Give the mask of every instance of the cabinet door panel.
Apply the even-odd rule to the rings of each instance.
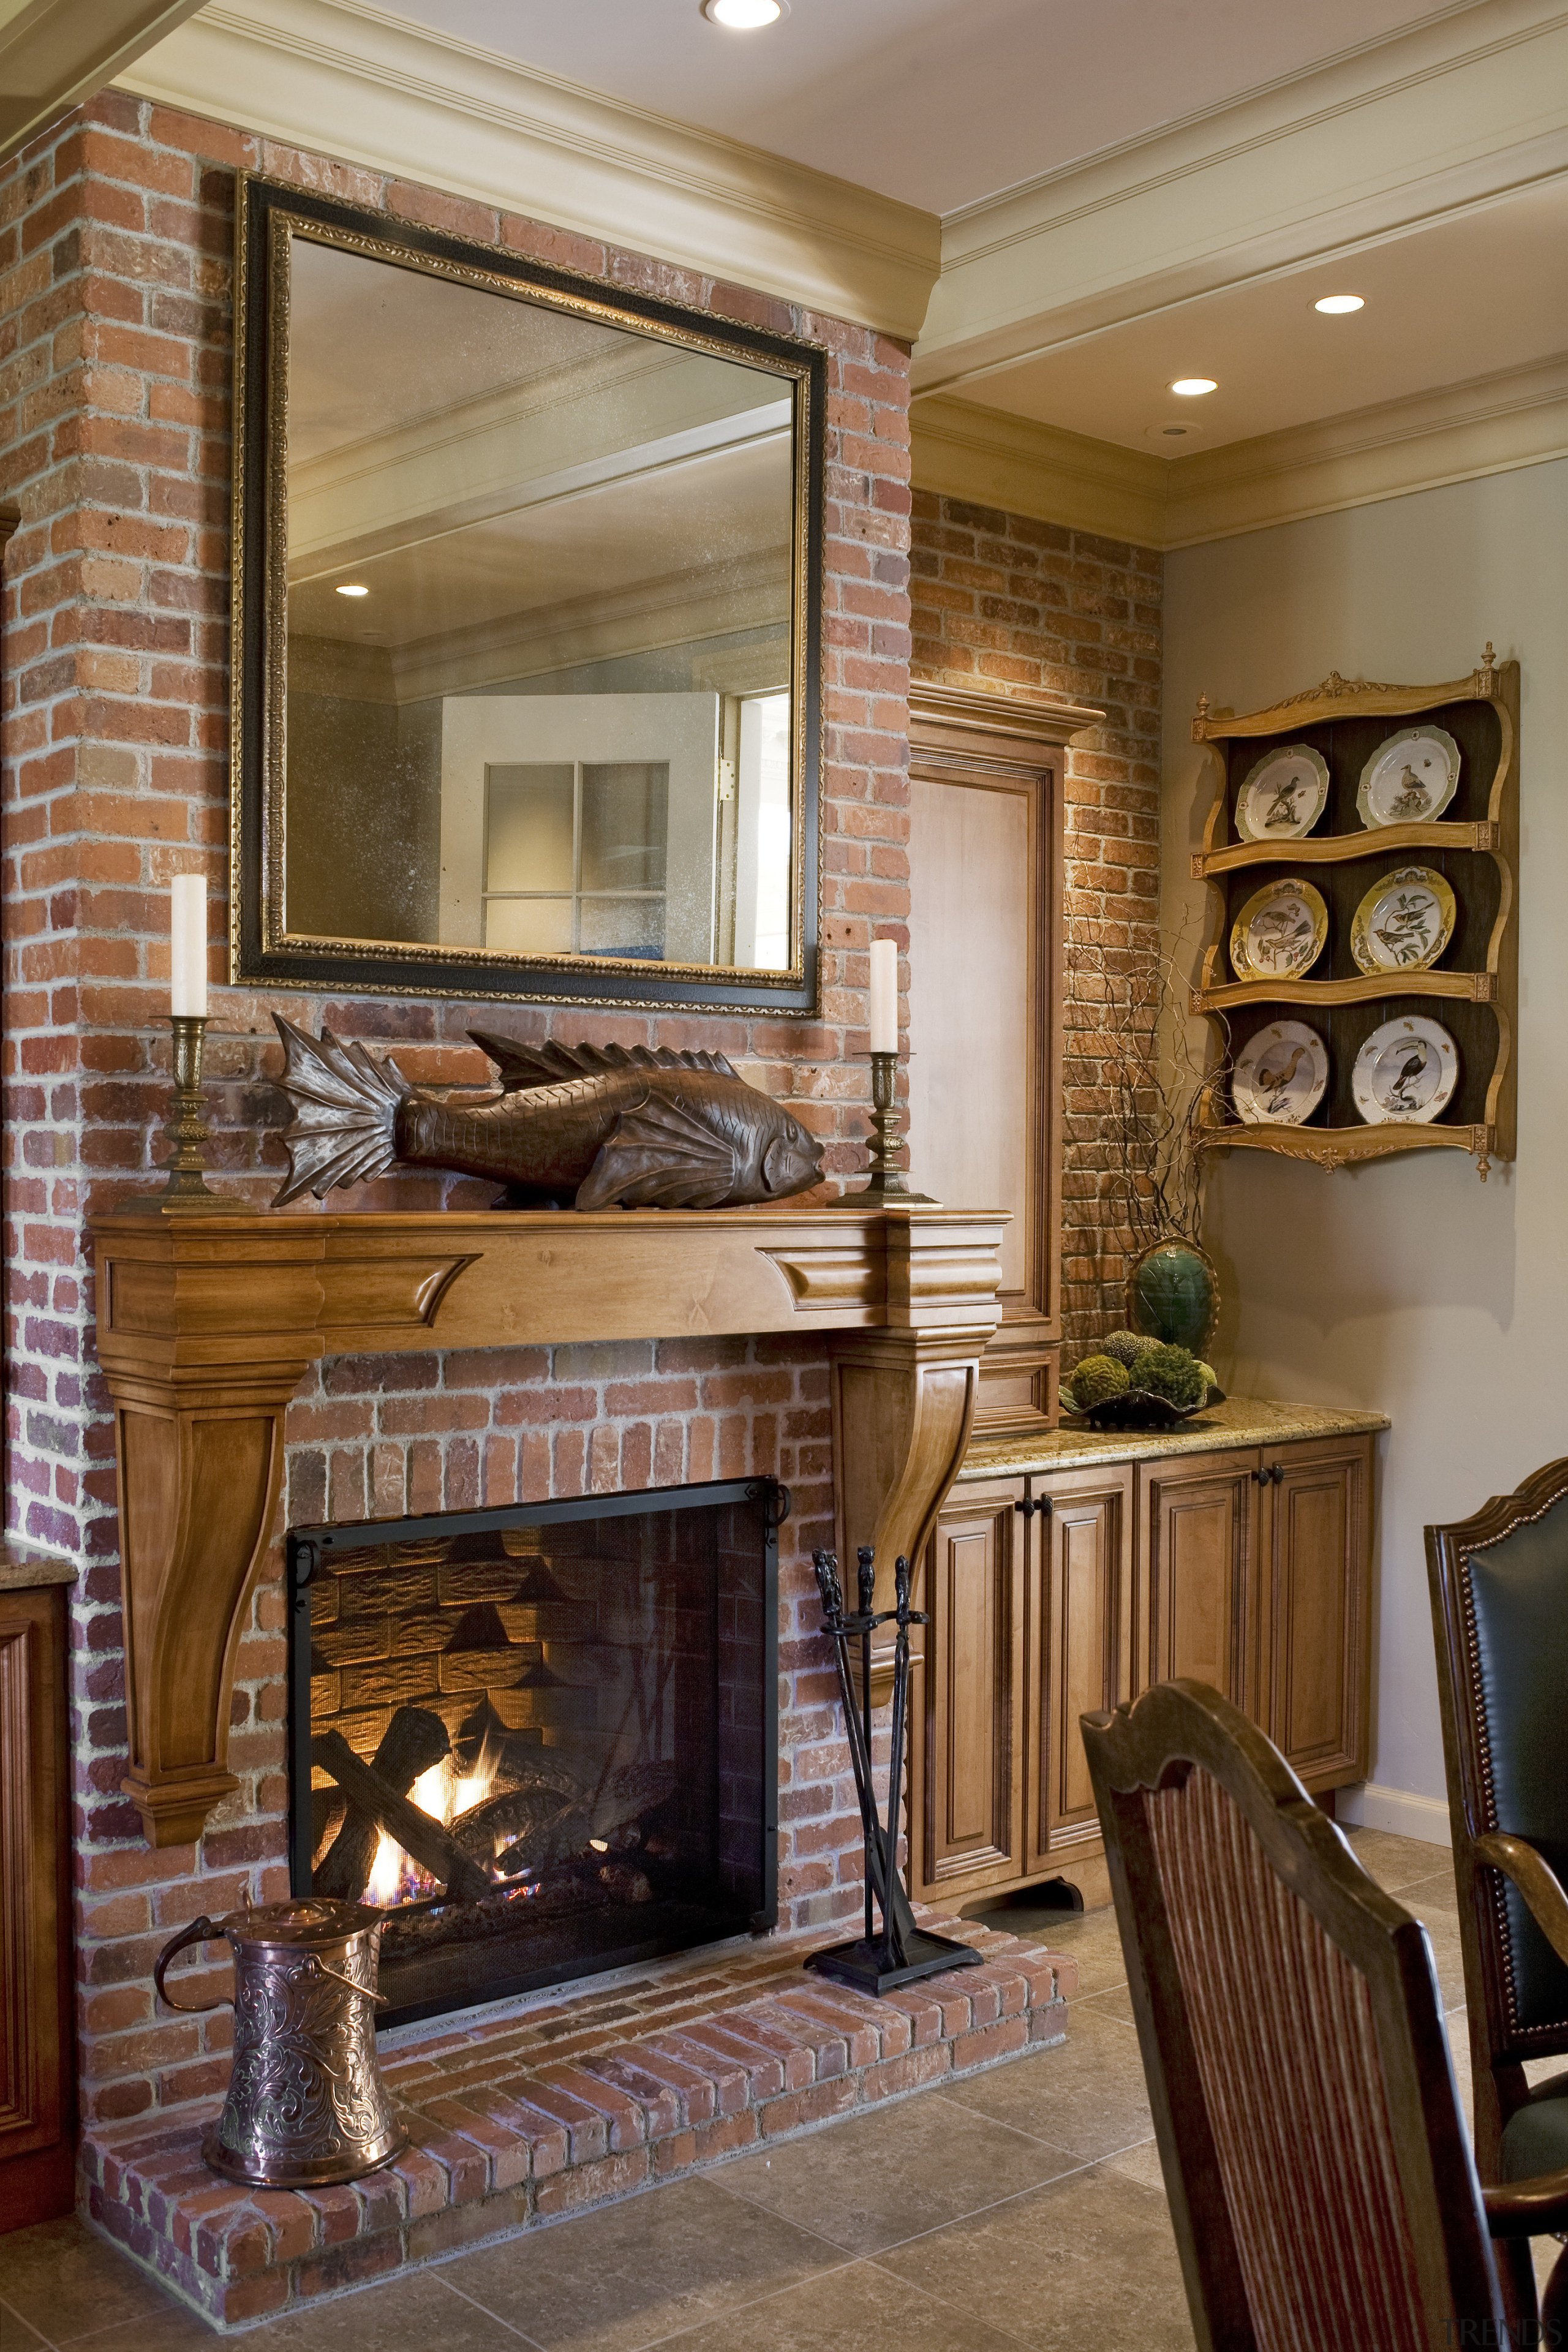
[[[1003,1239],[1002,1324],[983,1355],[975,1426],[978,1433],[1041,1433],[1056,1423],[1055,1370],[1060,1341],[1062,798],[1060,735],[1040,710],[1008,699],[912,681],[910,709],[910,1128],[912,1160],[926,1189],[950,1204],[1007,1208],[1013,1214]]]
[[[1272,1597],[1272,1653],[1270,1735],[1296,1770],[1310,1780],[1342,1779],[1364,1768],[1365,1718],[1364,1698],[1366,1508],[1370,1444],[1363,1438],[1327,1447],[1281,1447],[1264,1458],[1278,1474],[1272,1490],[1268,1572]]]
[[[941,1514],[927,1558],[924,1604],[931,1621],[925,1630],[922,1882],[929,1884],[1009,1863],[1017,1867],[1013,1738],[1022,1592],[1018,1555],[1025,1529],[1015,1509],[1016,1489],[949,1504]]]
[[[0,2231],[68,2212],[73,2200],[73,2170],[64,1607],[61,1587],[0,1591]]]
[[[1258,1456],[1250,1452],[1210,1455],[1183,1463],[1144,1468],[1142,1557],[1144,1580],[1140,1668],[1151,1683],[1183,1676],[1217,1688],[1250,1713],[1258,1706],[1258,1685],[1253,1649],[1257,1635],[1256,1549]]]
[[[1037,1542],[1037,1572],[1030,1577],[1028,1697],[1031,1765],[1026,1811],[1026,1869],[1045,1867],[1047,1856],[1101,1843],[1079,1726],[1081,1714],[1108,1708],[1124,1695],[1130,1661],[1130,1549],[1132,1478],[1131,1469],[1115,1469],[1052,1484],[1050,1514]]]

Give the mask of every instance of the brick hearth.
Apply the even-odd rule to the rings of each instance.
[[[984,1951],[983,1966],[951,1971],[879,2001],[802,1973],[802,1958],[821,1937],[760,1940],[665,1965],[567,1999],[558,1995],[392,2036],[383,2071],[412,2137],[405,2154],[355,2185],[298,2192],[252,2191],[222,2184],[200,2161],[202,2116],[92,2131],[82,2153],[90,2215],[101,2228],[217,2326],[230,2328],[648,2188],[753,2147],[1063,2040],[1077,1963],[996,1931],[921,1914],[922,1925],[962,1937]]]

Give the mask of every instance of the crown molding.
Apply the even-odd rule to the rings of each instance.
[[[1165,504],[1164,548],[1173,549],[1411,494],[1448,483],[1546,462],[1568,455],[1568,353],[1542,363],[1500,373],[1171,461]]]
[[[1561,175],[1568,169],[1568,12],[1558,0],[1480,0],[1218,107],[945,218],[942,272],[913,361],[916,390],[953,391],[1006,365],[1222,289],[1238,287]]]
[[[121,87],[163,105],[618,245],[910,341],[919,331],[941,262],[937,216],[757,150],[621,103],[351,0],[212,0],[119,78]]]
[[[1497,373],[1299,427],[1170,460],[1052,428],[944,395],[918,399],[911,415],[914,487],[1169,551],[1568,456],[1568,353],[1541,364]]]
[[[93,0],[89,7],[78,0],[0,0],[0,165],[61,114],[90,95],[194,12],[202,0]]]
[[[1151,547],[1163,547],[1169,460],[945,395],[919,398],[911,411],[911,469],[914,487]]]

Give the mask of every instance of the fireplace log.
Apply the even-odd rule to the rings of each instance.
[[[449,1751],[449,1738],[441,1717],[428,1710],[405,1706],[396,1709],[369,1768],[396,1796],[405,1797],[421,1774],[440,1763]],[[380,1824],[375,1817],[349,1799],[342,1829],[311,1879],[314,1892],[350,1902],[362,1898],[371,1872]]]
[[[351,1802],[376,1822],[414,1860],[442,1884],[450,1896],[469,1902],[496,1892],[492,1880],[465,1854],[442,1826],[384,1780],[374,1768],[361,1760],[340,1733],[330,1730],[311,1739],[311,1760],[330,1773]]]

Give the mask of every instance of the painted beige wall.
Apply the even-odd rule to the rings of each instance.
[[[1381,1790],[1440,1801],[1445,1785],[1421,1530],[1426,1522],[1460,1517],[1568,1448],[1568,461],[1557,461],[1168,554],[1166,558],[1164,923],[1173,938],[1205,889],[1189,879],[1187,859],[1203,824],[1189,721],[1199,691],[1238,710],[1258,708],[1339,670],[1394,682],[1452,678],[1470,670],[1487,640],[1521,664],[1521,975],[1519,1160],[1479,1184],[1470,1160],[1437,1152],[1331,1173],[1239,1152],[1219,1163],[1209,1189],[1207,1234],[1227,1291],[1215,1368],[1237,1390],[1309,1402],[1352,1401],[1391,1414],[1380,1484],[1373,1769],[1367,1817],[1420,1834],[1424,1809],[1390,1803]]]

